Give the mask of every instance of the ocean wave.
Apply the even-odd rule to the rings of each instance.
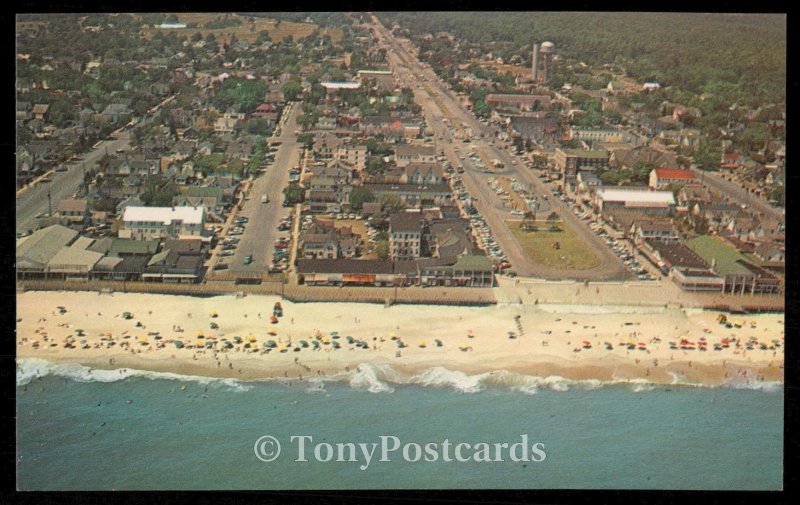
[[[25,358],[17,360],[17,367],[16,380],[17,386],[23,386],[38,378],[50,375],[67,378],[76,382],[102,382],[106,383],[115,382],[131,378],[143,378],[153,380],[175,380],[185,382],[194,382],[202,386],[221,387],[234,391],[244,392],[250,390],[253,386],[231,378],[216,378],[200,376],[184,375],[166,372],[149,371],[129,368],[107,369],[98,369],[75,363],[54,363],[40,358]]]
[[[701,384],[688,382],[679,374],[670,372],[674,380],[669,384],[654,383],[644,378],[619,378],[615,376],[605,381],[596,379],[576,380],[554,375],[544,377],[499,370],[470,375],[464,372],[437,366],[412,375],[404,374],[385,363],[362,363],[350,370],[326,377],[312,377],[299,382],[307,384],[306,393],[327,393],[326,383],[346,383],[351,389],[378,394],[394,393],[396,386],[412,386],[448,389],[465,394],[475,394],[490,389],[503,389],[527,395],[534,395],[543,390],[562,392],[573,390],[592,390],[604,387],[627,387],[631,392],[640,393],[663,389],[670,386],[708,388],[724,388],[779,392],[784,388],[781,381],[730,381],[720,385]],[[220,387],[235,391],[243,392],[252,389],[254,384],[261,382],[283,382],[282,378],[242,381],[235,379],[183,375],[166,372],[156,372],[126,368],[109,370],[97,369],[74,363],[59,364],[36,358],[24,358],[17,361],[17,386],[23,386],[38,378],[51,375],[67,378],[77,382],[114,382],[130,378],[143,378],[153,380],[173,380],[196,383],[203,386]]]

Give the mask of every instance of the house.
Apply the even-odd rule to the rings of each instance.
[[[235,130],[240,127],[245,118],[245,114],[237,113],[225,113],[214,122],[214,131],[218,133],[231,133]]]
[[[443,170],[440,164],[436,163],[419,163],[415,162],[409,164],[402,168],[398,168],[387,170],[384,174],[382,182],[387,183],[413,184],[426,186],[429,185],[440,185],[445,183]]]
[[[47,119],[47,115],[49,110],[49,104],[36,104],[33,106],[32,113],[34,118],[41,121],[45,121]]]
[[[634,222],[628,231],[628,235],[632,238],[633,242],[638,245],[646,241],[654,241],[675,242],[680,240],[672,220],[668,219],[649,219],[647,220],[638,220]]]
[[[602,182],[600,178],[592,171],[579,171],[576,176],[577,190],[578,192],[587,193],[592,193],[596,188],[601,186]]]
[[[691,170],[676,168],[655,168],[650,172],[649,179],[649,188],[658,190],[667,189],[672,185],[677,185],[698,184],[697,178]]]
[[[69,224],[82,226],[86,224],[88,220],[88,207],[86,199],[71,199],[65,199],[60,201],[57,209],[56,216],[65,222]]]
[[[755,247],[754,255],[766,263],[785,263],[785,248],[769,242],[764,242]]]
[[[321,159],[333,159],[338,153],[340,148],[344,146],[344,141],[329,133],[325,132],[315,138],[312,149],[316,158]]]
[[[182,236],[202,237],[205,221],[205,207],[147,207],[127,206],[124,211],[122,219],[123,225],[119,232],[119,238],[132,238],[138,240],[146,240],[166,238],[178,238]]]
[[[689,207],[696,203],[706,204],[711,202],[712,198],[710,190],[706,187],[701,185],[687,185],[680,188],[677,194],[677,201],[679,205]]]
[[[101,121],[114,124],[129,121],[132,113],[128,106],[122,103],[111,103],[100,113]]]
[[[436,163],[435,147],[431,145],[418,145],[406,144],[404,145],[399,145],[395,147],[395,161],[397,166],[402,168],[412,163]]]

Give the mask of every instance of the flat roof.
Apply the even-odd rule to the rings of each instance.
[[[123,222],[160,222],[166,224],[179,220],[185,223],[192,224],[202,224],[204,215],[204,206],[191,207],[187,206],[165,207],[153,207],[129,206],[125,208],[123,216]]]
[[[673,192],[667,191],[631,190],[618,189],[614,188],[597,188],[596,195],[604,201],[610,201],[632,203],[638,203],[675,204]]]
[[[361,86],[361,82],[340,82],[324,81],[319,84],[327,89],[357,89]]]

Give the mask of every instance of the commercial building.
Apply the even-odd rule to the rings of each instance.
[[[667,216],[672,214],[675,204],[674,194],[669,191],[654,191],[639,189],[632,189],[601,187],[595,190],[595,205],[602,214],[610,211],[621,212],[635,212],[647,215],[656,215]]]
[[[74,242],[78,236],[78,232],[62,225],[53,225],[36,231],[32,234],[17,241],[15,263],[18,275],[23,276],[44,272],[46,267],[52,258],[63,248],[68,246]]]
[[[593,171],[608,168],[609,158],[609,152],[605,151],[557,148],[553,157],[555,169],[563,174],[565,182],[574,183],[578,171],[586,170]]]
[[[686,244],[710,265],[712,270],[719,274],[724,280],[723,292],[745,294],[779,294],[781,290],[780,281],[774,274],[757,265],[748,258],[725,244],[717,237],[704,235],[689,240]]]
[[[418,212],[398,212],[391,215],[389,221],[389,246],[391,259],[396,260],[407,260],[416,259],[421,256],[422,248],[422,237],[424,222],[422,215]]]
[[[130,238],[138,240],[148,240],[168,238],[193,237],[199,238],[203,237],[203,233],[205,221],[205,210],[203,206],[191,207],[149,207],[127,206],[124,211],[122,220],[123,226],[119,233],[119,238]]]
[[[678,168],[655,168],[650,172],[649,181],[649,187],[653,189],[665,189],[674,184],[694,184],[698,182],[696,177],[692,171]]]

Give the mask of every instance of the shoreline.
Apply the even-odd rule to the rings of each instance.
[[[715,386],[727,383],[783,382],[783,314],[727,316],[742,327],[727,328],[716,321],[716,311],[634,307],[599,309],[595,306],[541,305],[470,307],[412,306],[385,307],[353,303],[295,303],[283,301],[284,315],[276,325],[268,322],[272,306],[280,297],[266,296],[196,298],[164,295],[122,294],[85,294],[73,292],[26,292],[17,295],[17,358],[41,358],[53,363],[76,363],[98,369],[130,369],[239,380],[328,378],[353,371],[362,364],[388,366],[403,377],[415,377],[437,367],[471,376],[499,371],[531,377],[559,377],[575,381],[627,381],[666,384],[684,383]],[[706,350],[670,349],[669,342],[676,343],[682,338],[707,341]],[[218,343],[211,349],[174,348],[174,339],[191,344],[210,341]],[[242,344],[221,351],[222,339],[232,340],[235,335],[243,338]],[[348,344],[347,335],[364,342],[367,349]],[[262,345],[272,339],[280,347],[267,352]],[[332,332],[338,332],[340,349],[333,349]],[[255,350],[243,348],[251,334]],[[754,337],[759,343],[747,350],[746,343]],[[133,319],[121,318],[123,311],[133,312]],[[715,351],[713,345],[723,342],[727,345]],[[397,337],[407,345],[402,349],[397,346]],[[56,307],[64,305],[66,312],[60,314]],[[210,311],[218,311],[218,317],[210,318]],[[320,350],[311,350],[315,339]],[[75,348],[63,348],[71,340]],[[157,332],[160,339],[146,335]]]

